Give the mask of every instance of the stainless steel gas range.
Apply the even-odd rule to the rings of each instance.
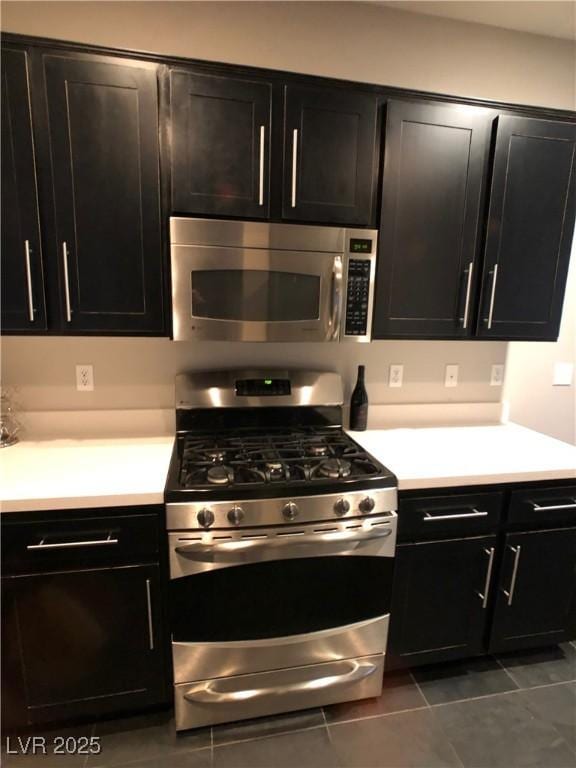
[[[176,380],[176,440],[165,491],[170,565],[170,609],[177,730],[380,695],[388,628],[397,522],[397,481],[393,474],[360,447],[342,429],[342,381],[336,373],[260,370],[179,375]]]

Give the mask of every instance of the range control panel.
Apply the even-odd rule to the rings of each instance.
[[[345,336],[365,336],[368,332],[368,324],[370,297],[370,282],[372,263],[370,259],[362,259],[350,257],[348,263],[345,322]]]

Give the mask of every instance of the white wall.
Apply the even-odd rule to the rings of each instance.
[[[576,73],[574,45],[567,41],[399,11],[371,3],[349,2],[3,2],[1,25],[7,31],[191,57],[246,64],[467,96],[572,109],[576,106]],[[505,343],[423,342],[377,342],[370,345],[325,345],[182,344],[165,340],[8,338],[3,341],[3,383],[17,388],[24,409],[153,407],[172,404],[172,375],[182,369],[254,364],[311,366],[339,369],[350,384],[358,362],[365,362],[372,402],[408,402],[491,401],[499,399],[500,390],[489,386],[490,364],[505,361]],[[573,419],[569,401],[574,392],[552,390],[546,377],[553,359],[574,356],[572,323],[576,298],[571,290],[559,345],[512,344],[506,384],[512,417],[563,439],[570,439],[569,431],[562,427]],[[94,394],[78,394],[74,388],[74,364],[94,363],[96,386]],[[389,363],[405,363],[405,387],[393,390],[386,386]],[[443,388],[445,363],[460,363],[463,384],[454,390]]]

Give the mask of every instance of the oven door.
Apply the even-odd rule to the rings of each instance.
[[[210,532],[210,539],[191,540],[190,535],[204,536],[201,532],[170,532],[171,620],[175,682],[181,682],[372,655],[385,652],[392,586],[395,540],[395,520],[375,518],[369,523],[337,523],[332,526],[286,526],[233,533],[230,539],[219,539],[217,535],[231,532]]]
[[[288,251],[267,249],[180,245],[172,244],[171,251],[173,315],[173,339],[178,340],[196,339],[205,340],[255,341],[324,341],[337,339],[339,335],[342,304],[342,256],[334,253]]]

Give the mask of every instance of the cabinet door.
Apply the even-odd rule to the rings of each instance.
[[[99,715],[161,702],[164,695],[162,634],[159,610],[159,582],[157,566],[135,566],[104,569],[43,574],[5,579],[13,596],[20,640],[21,665],[24,673],[29,722],[38,723],[72,716]]]
[[[481,652],[485,625],[496,537],[482,537],[478,538],[401,545],[397,547],[388,653],[387,668],[409,666],[450,659],[461,658]]]
[[[1,182],[2,186],[1,205],[1,291],[2,325],[3,330],[39,332],[46,329],[46,318],[34,148],[33,142],[28,71],[28,60],[26,51],[6,49],[2,50],[2,123]]]
[[[271,108],[271,84],[174,71],[171,75],[171,147],[172,209],[174,213],[205,214],[260,218],[269,216],[269,184]]]
[[[387,108],[381,220],[373,334],[374,338],[406,337],[421,338],[464,337],[473,334],[475,285],[478,272],[477,253],[479,222],[489,131],[489,111],[479,108],[465,108],[398,102],[390,102]]]
[[[70,332],[133,334],[143,333],[160,334],[163,330],[162,285],[162,242],[160,226],[159,158],[157,80],[155,66],[107,58],[43,55],[48,106],[49,132],[56,231],[51,255],[58,266],[64,330]]]
[[[508,534],[505,540],[505,547],[495,607],[490,646],[491,652],[512,650],[551,644],[576,638],[576,528],[571,529]]]
[[[576,145],[576,125],[530,118],[502,116],[498,118],[486,246],[481,311],[478,324],[478,334],[485,337],[555,340],[558,335],[576,210],[574,161]]]
[[[373,197],[376,155],[377,100],[373,95],[346,90],[312,89],[288,85],[285,89],[285,113],[283,217],[289,219],[339,224],[371,225],[373,213]]]

